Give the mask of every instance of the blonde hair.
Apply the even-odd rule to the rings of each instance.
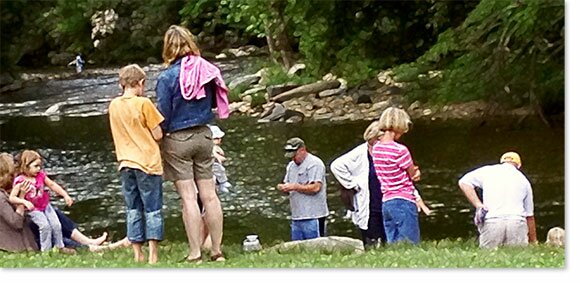
[[[400,133],[405,133],[409,131],[410,125],[412,125],[411,119],[407,113],[402,109],[397,108],[393,107],[388,107],[390,108],[385,109],[381,115],[379,121],[379,128],[384,131],[392,131]]]
[[[193,55],[200,56],[200,51],[194,41],[194,37],[190,31],[186,28],[176,25],[171,25],[164,35],[164,43],[162,55],[165,65],[167,66],[172,63],[176,59],[188,55]]]
[[[136,87],[140,81],[145,79],[146,75],[143,69],[139,65],[135,64],[130,64],[120,69],[119,74],[119,81],[120,85],[124,88],[127,86],[132,87]]]
[[[42,160],[42,158],[40,154],[35,151],[31,150],[24,150],[21,154],[19,159],[18,166],[18,173],[21,174],[29,175],[30,171],[28,167],[32,163],[37,160]]]
[[[384,133],[379,127],[379,121],[373,121],[366,129],[364,132],[363,137],[365,141],[369,142],[382,136]]]
[[[3,189],[7,191],[11,189],[11,185],[13,180],[15,170],[13,156],[7,153],[2,152],[4,153],[0,153],[0,189]]]
[[[551,228],[547,234],[547,237],[546,244],[563,247],[565,244],[565,230],[559,227],[553,227],[555,228]]]

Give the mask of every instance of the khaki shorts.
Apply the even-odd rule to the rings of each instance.
[[[507,246],[528,246],[528,229],[526,221],[518,220],[501,220],[496,222],[485,222],[481,230],[479,240],[481,248],[493,248],[504,245]]]
[[[212,167],[214,160],[212,149],[214,145],[210,129],[206,126],[196,126],[190,128],[171,133],[164,137],[161,144],[161,152],[163,161],[164,175],[164,179],[169,181],[186,180],[192,179],[197,180],[213,179]]]

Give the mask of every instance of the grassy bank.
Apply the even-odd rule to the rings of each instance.
[[[154,266],[132,262],[132,250],[124,249],[100,253],[92,253],[82,248],[77,255],[69,256],[54,252],[44,253],[23,253],[13,254],[0,252],[0,267],[5,268],[19,267],[78,268],[487,268],[565,268],[565,248],[557,248],[542,244],[525,248],[503,248],[492,250],[480,250],[473,240],[444,240],[442,241],[426,241],[417,246],[403,244],[390,246],[368,251],[362,254],[338,253],[331,254],[315,251],[297,250],[283,254],[270,250],[247,254],[242,251],[240,246],[224,246],[224,252],[228,260],[224,262],[205,262],[199,265],[182,262],[187,250],[186,243],[163,242],[160,252],[160,263]]]

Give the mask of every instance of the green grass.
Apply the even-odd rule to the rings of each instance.
[[[19,267],[78,268],[240,268],[428,268],[565,268],[565,249],[542,244],[525,248],[503,248],[488,250],[479,249],[474,241],[456,240],[443,240],[441,241],[426,241],[417,246],[399,244],[368,251],[362,254],[351,254],[346,252],[330,253],[302,250],[281,253],[271,250],[264,250],[254,253],[243,253],[240,246],[225,246],[224,251],[228,260],[224,262],[213,262],[205,261],[199,265],[182,262],[187,250],[187,245],[183,243],[162,242],[159,264],[153,266],[141,263],[133,263],[132,249],[123,249],[101,253],[92,253],[82,248],[76,256],[63,255],[57,252],[39,253],[8,253],[0,252],[0,267],[5,268]],[[203,260],[210,258],[206,253]]]

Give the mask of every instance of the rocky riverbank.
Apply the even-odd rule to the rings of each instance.
[[[382,111],[388,107],[397,107],[405,109],[413,119],[443,120],[452,119],[478,119],[486,117],[511,117],[517,119],[522,119],[534,113],[531,107],[509,109],[495,103],[481,100],[443,105],[424,103],[417,101],[409,101],[405,96],[405,83],[396,82],[391,76],[391,72],[387,70],[378,74],[376,78],[360,85],[348,87],[348,82],[331,74],[326,74],[320,81],[306,85],[287,84],[268,86],[262,84],[261,72],[239,78],[230,84],[230,88],[235,88],[242,84],[249,84],[246,91],[239,95],[240,101],[231,102],[230,112],[259,118],[258,122],[281,121],[291,123],[306,120],[352,121],[361,120],[374,120],[379,118]],[[256,98],[265,103],[255,103]]]
[[[394,80],[389,70],[382,71],[373,79],[359,85],[352,86],[344,79],[328,74],[315,83],[301,85],[290,83],[279,85],[270,85],[265,75],[268,71],[263,69],[254,74],[231,76],[225,80],[230,89],[239,92],[231,96],[230,111],[234,115],[245,115],[257,118],[259,122],[270,122],[279,121],[291,123],[307,120],[327,120],[331,122],[366,120],[374,120],[379,118],[382,111],[391,106],[406,109],[413,119],[443,120],[452,119],[476,119],[488,116],[499,117],[509,116],[520,119],[534,113],[530,107],[507,109],[497,104],[484,101],[477,101],[440,105],[410,101],[405,95],[405,84]],[[9,93],[20,90],[28,85],[45,81],[78,79],[86,77],[113,76],[117,75],[117,69],[109,68],[86,69],[82,74],[75,74],[73,69],[55,72],[22,73],[16,76],[5,74],[0,75],[0,94]],[[243,47],[236,49],[229,49],[218,55],[211,55],[218,60],[231,60],[236,58],[259,55],[264,52],[259,48]],[[163,67],[159,64],[149,64],[143,69],[154,77]],[[297,64],[288,71],[288,77],[297,76],[306,66],[302,64]],[[154,96],[153,90],[149,88],[147,96]]]

